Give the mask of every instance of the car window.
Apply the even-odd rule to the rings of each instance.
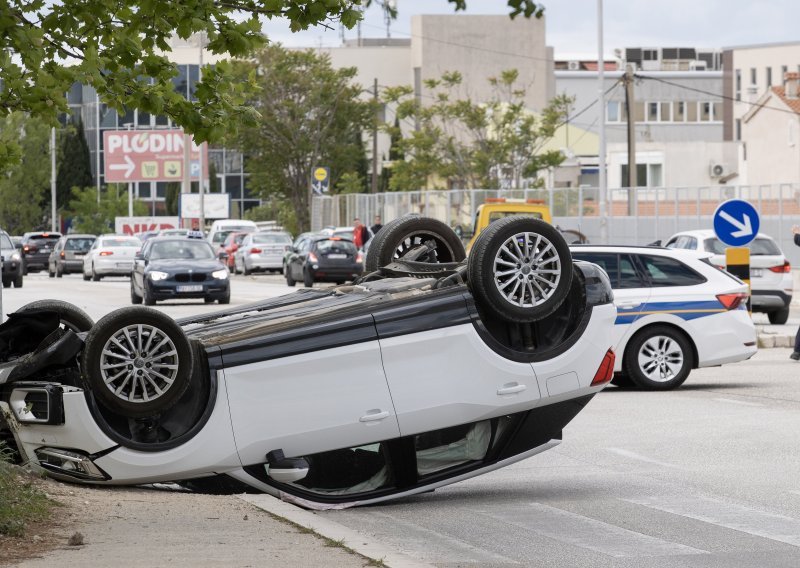
[[[316,250],[322,254],[335,253],[356,254],[356,247],[352,241],[345,240],[331,239],[332,240],[317,241],[315,245]]]
[[[615,253],[599,253],[593,252],[573,251],[572,254],[573,259],[587,261],[598,265],[608,274],[612,289],[618,289],[620,286],[619,271],[619,255]]]
[[[676,259],[661,256],[651,255],[638,255],[644,266],[645,270],[651,281],[651,285],[655,287],[676,286],[686,286],[699,284],[707,281],[704,277],[683,263]]]
[[[188,260],[193,259],[206,260],[216,258],[208,243],[189,240],[180,240],[160,242],[154,243],[150,250],[150,260],[169,259],[177,259]]]
[[[27,241],[38,246],[42,246],[45,245],[50,246],[54,246],[61,237],[61,234],[51,234],[44,235],[30,235]]]
[[[5,249],[9,249],[14,248],[13,244],[11,240],[8,235],[4,234],[0,234],[0,248]]]
[[[256,234],[252,236],[252,242],[260,244],[287,244],[291,243],[291,239],[288,236],[277,233],[273,234]]]
[[[762,255],[781,255],[782,253],[777,244],[771,239],[762,237],[758,237],[747,246],[750,250],[750,254],[755,256]],[[704,247],[706,251],[716,254],[725,254],[725,250],[729,247],[716,238],[709,238],[704,241]]]
[[[137,247],[141,246],[141,242],[137,239],[109,238],[111,239],[104,239],[99,246],[112,247]]]
[[[88,251],[92,245],[95,239],[89,238],[71,238],[66,241],[65,246],[64,245],[65,250],[80,251]]]

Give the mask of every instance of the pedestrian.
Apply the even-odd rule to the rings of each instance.
[[[375,215],[374,219],[374,223],[372,227],[370,229],[373,235],[373,236],[378,233],[378,231],[382,228],[381,217],[380,215]]]
[[[798,328],[795,339],[795,343],[793,352],[789,357],[795,361],[800,360],[800,328]],[[794,225],[792,229],[793,236],[795,245],[800,246],[800,226]]]
[[[357,248],[357,249],[361,249],[364,245],[369,239],[368,228],[361,222],[359,218],[355,218],[353,222],[354,242]]]

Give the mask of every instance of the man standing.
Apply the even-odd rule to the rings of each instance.
[[[370,229],[373,235],[373,236],[378,233],[378,232],[382,227],[381,219],[380,215],[375,215],[374,220],[374,224]]]
[[[353,240],[357,249],[361,249],[364,245],[369,239],[368,230],[366,226],[362,224],[359,218],[355,218],[353,222],[354,230],[353,228],[354,236]]]
[[[796,334],[794,349],[790,357],[791,359],[796,360],[800,360],[800,327]],[[794,225],[792,228],[794,243],[798,246],[800,246],[800,226]]]

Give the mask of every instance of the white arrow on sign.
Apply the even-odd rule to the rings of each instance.
[[[133,160],[126,154],[124,157],[126,164],[115,164],[109,165],[109,170],[126,170],[124,174],[124,178],[129,178],[133,172],[135,168],[135,164]]]
[[[749,215],[743,213],[743,222],[736,219],[728,213],[724,211],[720,211],[719,216],[730,223],[739,230],[731,233],[732,237],[736,238],[749,236],[753,234],[751,222]]]

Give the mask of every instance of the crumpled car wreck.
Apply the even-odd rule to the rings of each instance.
[[[341,508],[421,493],[511,464],[559,444],[563,428],[611,378],[614,358],[609,334],[616,315],[607,275],[595,265],[572,261],[565,241],[554,227],[535,219],[511,217],[494,222],[480,237],[467,260],[462,243],[446,225],[424,217],[406,216],[387,224],[372,242],[365,261],[366,274],[354,285],[302,290],[268,301],[177,321],[151,308],[123,307],[95,322],[69,303],[47,300],[24,306],[0,326],[0,438],[15,450],[19,459],[63,481],[110,485],[172,482],[207,491],[262,491],[309,508]]]

